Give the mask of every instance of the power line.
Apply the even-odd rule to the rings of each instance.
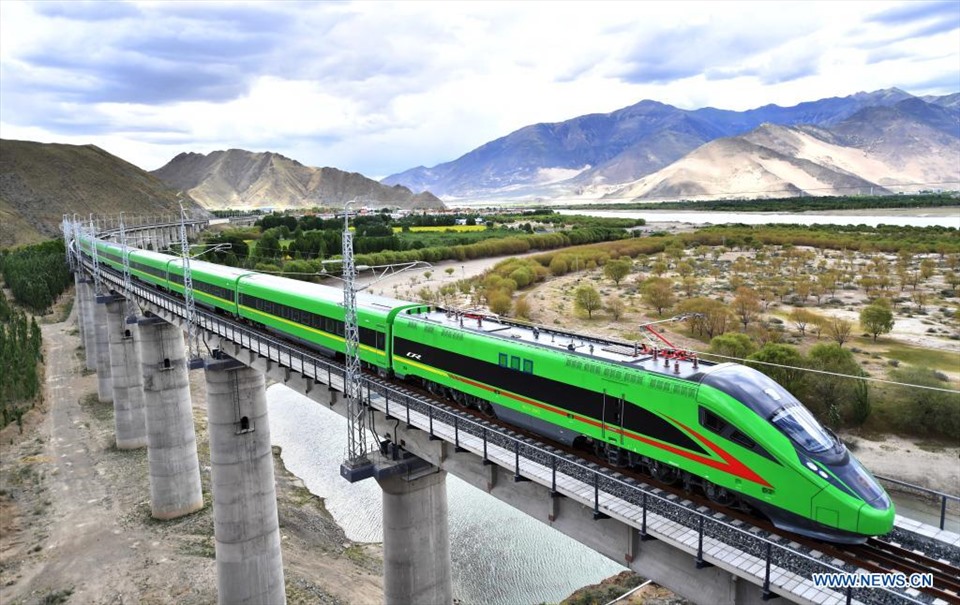
[[[683,349],[695,353],[700,357],[707,356],[711,356],[736,361],[745,365],[758,364],[792,370],[797,370],[814,373],[852,379],[895,385],[955,394],[960,394],[960,390],[949,389],[945,388],[923,385],[919,385],[894,381],[866,376],[858,376],[840,373],[775,363],[756,360],[750,360],[742,358],[688,349]]]

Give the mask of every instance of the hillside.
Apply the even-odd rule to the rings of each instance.
[[[68,213],[87,217],[90,213],[115,215],[122,212],[132,215],[180,212],[176,193],[151,174],[93,145],[80,146],[11,140],[0,140],[0,248],[16,246],[58,236],[63,214]],[[204,213],[189,199],[191,212]]]
[[[195,153],[181,153],[152,174],[175,189],[186,191],[201,204],[209,209],[240,208],[307,208],[317,206],[342,206],[345,202],[355,199],[365,205],[376,207],[395,206],[406,208],[442,208],[444,203],[428,192],[417,194],[402,186],[387,186],[360,174],[342,171],[335,168],[312,168],[278,154],[269,152],[255,153],[238,149],[216,151],[206,155]]]
[[[651,176],[715,140],[744,135],[766,123],[791,127],[810,126],[827,133],[837,129],[837,145],[855,146],[850,139],[858,136],[868,144],[884,142],[879,128],[899,129],[893,121],[918,119],[940,134],[949,137],[960,116],[956,95],[919,98],[895,88],[818,100],[787,107],[769,105],[745,111],[734,111],[709,108],[686,110],[649,100],[606,114],[592,114],[557,123],[531,125],[483,145],[453,161],[429,168],[421,166],[384,178],[384,183],[405,185],[415,190],[428,189],[446,198],[543,197],[578,195],[599,196]],[[904,166],[914,151],[901,151]],[[941,179],[946,175],[927,175],[920,180]],[[727,174],[722,165],[713,168],[722,174]],[[711,186],[710,192],[727,190]],[[878,120],[889,126],[877,127]],[[918,154],[929,151],[917,147]]]
[[[781,197],[795,195],[837,195],[867,193],[879,194],[930,188],[957,188],[960,183],[960,136],[956,120],[949,110],[912,98],[890,107],[867,108],[828,128],[806,126],[788,127],[766,124],[742,136],[721,138],[710,142],[663,169],[607,194],[606,199],[715,199],[725,197]]]

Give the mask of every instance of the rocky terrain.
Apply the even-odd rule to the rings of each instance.
[[[671,199],[709,194],[715,197],[776,197],[795,192],[807,195],[854,194],[864,185],[876,187],[875,193],[884,193],[884,184],[874,178],[878,163],[891,168],[885,183],[909,184],[913,188],[960,188],[957,159],[960,155],[960,110],[956,95],[918,98],[896,88],[838,98],[829,98],[788,107],[770,105],[741,112],[708,108],[686,110],[649,100],[606,114],[591,114],[556,123],[531,125],[480,146],[457,159],[428,168],[421,166],[384,178],[383,183],[405,185],[414,190],[428,189],[446,199],[497,198],[529,199],[564,196]],[[803,133],[831,146],[847,161],[838,166],[829,155],[815,157],[793,153],[794,148],[766,141],[771,125],[782,127],[780,132]]]
[[[152,214],[179,213],[177,192],[149,173],[93,145],[83,146],[41,143],[3,139],[0,143],[0,248],[32,243],[58,236],[63,215],[76,213],[83,218],[89,214],[114,215],[123,212],[130,214]],[[183,199],[189,212],[201,215],[207,214],[189,198]]]

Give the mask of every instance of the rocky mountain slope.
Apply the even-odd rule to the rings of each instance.
[[[674,163],[608,194],[606,199],[715,199],[725,197],[787,197],[795,195],[879,194],[921,189],[960,188],[960,125],[951,110],[912,97],[889,107],[869,107],[828,128],[805,125],[790,127],[766,124],[744,135],[711,141]]]
[[[317,206],[342,206],[345,202],[355,199],[365,205],[376,207],[397,206],[408,208],[443,208],[443,203],[429,192],[415,194],[406,187],[385,185],[356,173],[351,173],[332,168],[312,168],[278,154],[269,152],[256,153],[238,149],[216,151],[206,155],[195,153],[181,153],[152,174],[173,188],[187,192],[200,203],[210,209],[235,208],[305,208]]]
[[[609,192],[665,168],[711,141],[744,134],[766,123],[788,126],[808,125],[831,131],[845,124],[847,130],[838,130],[838,144],[849,146],[859,127],[865,142],[879,140],[867,124],[888,114],[902,103],[913,104],[910,114],[925,111],[939,114],[940,126],[952,124],[954,138],[960,118],[958,95],[919,98],[895,88],[839,98],[829,98],[788,107],[770,105],[742,112],[706,108],[690,111],[648,100],[607,114],[593,114],[558,123],[531,125],[480,147],[454,161],[427,168],[421,166],[386,178],[383,183],[406,185],[417,191],[426,188],[447,198],[522,197],[590,194]],[[716,166],[720,173],[726,174],[722,166]]]
[[[87,217],[90,213],[114,215],[124,211],[128,215],[155,214],[179,212],[177,193],[151,174],[93,145],[80,146],[11,140],[0,140],[0,248],[11,247],[58,236],[63,214],[68,213]],[[207,213],[186,197],[190,212],[201,216]]]

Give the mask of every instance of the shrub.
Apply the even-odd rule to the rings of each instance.
[[[917,387],[929,387],[942,388],[942,384],[935,372],[929,369],[912,367],[893,371],[891,375],[895,381],[914,386],[897,386],[898,402],[895,417],[897,424],[907,431],[922,436],[934,434],[955,440],[960,433],[960,394]]]

